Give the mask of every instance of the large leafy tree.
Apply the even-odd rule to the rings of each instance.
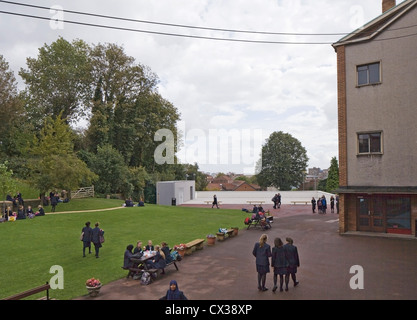
[[[134,167],[144,167],[148,172],[161,171],[166,171],[166,166],[156,166],[153,156],[154,151],[159,142],[154,141],[155,132],[160,129],[169,129],[176,136],[176,123],[179,118],[178,110],[157,92],[156,87],[158,80],[157,76],[146,67],[135,62],[134,58],[127,56],[122,47],[113,44],[100,44],[92,48],[91,52],[94,80],[96,84],[90,124],[86,134],[90,151],[95,152],[99,146],[109,144],[122,155],[126,165]]]
[[[44,126],[39,135],[34,137],[33,141],[29,148],[28,152],[31,157],[30,165],[31,173],[31,181],[40,191],[41,195],[54,188],[73,190],[81,186],[90,185],[97,177],[94,173],[89,170],[85,162],[79,159],[74,152],[74,146],[72,140],[72,131],[60,114],[55,120],[50,116],[46,118]]]
[[[21,68],[19,74],[25,82],[26,86],[24,93],[26,102],[27,120],[31,121],[37,126],[41,127],[45,114],[55,118],[62,113],[62,118],[69,122],[74,122],[84,116],[89,109],[94,89],[92,86],[92,67],[89,54],[90,47],[82,40],[75,40],[71,43],[60,37],[56,41],[49,45],[45,45],[39,49],[39,53],[37,58],[27,58],[27,69]]]
[[[273,186],[282,190],[288,190],[299,185],[303,179],[303,172],[306,170],[308,159],[305,148],[301,145],[300,141],[295,138],[290,134],[279,131],[271,134],[262,148],[262,156],[258,163],[258,170],[257,179],[261,187]]]

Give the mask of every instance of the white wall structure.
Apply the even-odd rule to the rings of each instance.
[[[179,181],[165,181],[157,182],[156,190],[156,194],[157,198],[156,203],[160,205],[173,205],[173,198],[175,198],[175,205],[180,205],[186,202],[191,201],[195,199],[195,180],[181,180]]]
[[[223,204],[247,204],[247,201],[265,201],[265,204],[272,204],[271,200],[276,193],[281,193],[281,204],[291,204],[291,201],[310,201],[313,196],[316,200],[324,194],[328,202],[332,194],[335,198],[335,194],[325,192],[318,190],[312,191],[196,191],[195,199],[187,201],[185,204],[205,204],[205,201],[212,201],[215,194],[218,200]]]

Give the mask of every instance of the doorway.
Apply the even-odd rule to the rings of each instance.
[[[384,203],[383,198],[379,197],[367,196],[358,196],[357,199],[358,228],[359,231],[382,232],[385,232],[385,220]]]
[[[358,231],[383,232],[394,233],[411,234],[411,197],[404,195],[357,195],[357,210],[358,224],[357,222]]]

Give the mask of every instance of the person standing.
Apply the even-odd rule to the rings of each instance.
[[[274,205],[273,204],[273,209],[276,209],[277,203],[277,199],[278,195],[276,193],[272,199],[271,199]]]
[[[284,290],[288,291],[288,277],[289,279],[288,268],[289,264],[287,259],[286,252],[284,248],[282,240],[279,238],[275,238],[274,243],[274,247],[272,250],[272,254],[271,265],[274,269],[274,283],[273,292],[275,292],[277,288],[277,279],[279,274],[280,280],[280,292],[284,291],[283,290],[284,276],[285,276],[286,289]]]
[[[269,264],[269,259],[272,255],[270,245],[266,243],[267,241],[267,234],[262,234],[259,240],[255,245],[253,249],[252,253],[256,258],[256,268],[258,275],[258,290],[263,291],[269,290],[265,287],[266,281],[266,274],[270,272]]]
[[[327,201],[325,195],[322,196],[322,202],[321,200],[322,204],[322,210],[323,214],[326,214],[327,206]]]
[[[93,253],[91,251],[92,232],[92,228],[90,226],[90,221],[88,221],[85,223],[85,227],[82,228],[81,239],[81,240],[83,243],[83,257],[85,257],[85,249],[88,248],[89,250],[89,254]]]
[[[311,202],[312,206],[312,210],[314,214],[315,213],[316,205],[316,201],[314,197],[313,196]]]
[[[283,246],[286,251],[289,266],[288,267],[288,274],[292,276],[291,277],[293,281],[294,286],[297,286],[299,283],[296,279],[297,268],[300,266],[298,251],[297,247],[293,245],[293,239],[287,236],[286,241],[287,243]],[[287,277],[286,280],[286,288],[288,288],[289,277]]]
[[[95,257],[98,258],[99,258],[99,250],[102,246],[101,241],[100,241],[102,236],[104,235],[104,231],[103,230],[99,228],[99,223],[97,222],[95,223],[95,227],[96,228],[92,229],[92,241],[95,247]]]
[[[334,213],[334,209],[335,199],[333,196],[333,194],[330,198],[330,203],[331,213]]]
[[[57,194],[53,194],[50,198],[51,206],[51,212],[55,212],[56,207],[58,203],[58,199],[56,195]]]
[[[213,197],[212,209],[215,205],[217,208],[218,209],[219,209],[218,204],[217,197],[215,194]]]
[[[279,192],[277,195],[277,208],[280,208],[281,204],[281,196]]]

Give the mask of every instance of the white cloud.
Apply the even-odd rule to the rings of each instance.
[[[291,134],[298,139],[307,150],[310,159],[309,166],[328,168],[331,157],[338,155],[337,128],[336,56],[331,44],[306,45],[263,44],[184,38],[65,24],[62,30],[52,30],[47,20],[38,20],[2,14],[0,24],[3,33],[0,42],[0,51],[15,72],[26,67],[26,58],[36,56],[38,48],[55,41],[59,35],[68,40],[79,38],[91,43],[107,42],[122,45],[128,55],[133,56],[138,62],[150,67],[160,78],[159,90],[163,97],[170,101],[178,108],[187,130],[198,129],[208,135],[209,129],[261,129],[266,139],[271,132],[281,130]],[[59,5],[65,9],[106,15],[176,24],[237,30],[302,33],[346,33],[374,18],[381,13],[381,0],[360,1],[300,0],[235,0],[231,1],[211,0],[145,0],[141,1],[129,0],[118,2],[107,0],[74,1],[53,0],[41,2],[43,6]],[[153,31],[209,37],[255,40],[259,41],[336,42],[343,35],[321,36],[288,36],[202,30],[83,17],[65,13],[65,19],[74,20]],[[248,164],[236,165],[231,163],[224,164],[200,165],[200,169],[211,171],[239,171]],[[41,14],[48,17],[49,12],[0,3],[0,10]],[[242,153],[252,151],[242,146]]]

